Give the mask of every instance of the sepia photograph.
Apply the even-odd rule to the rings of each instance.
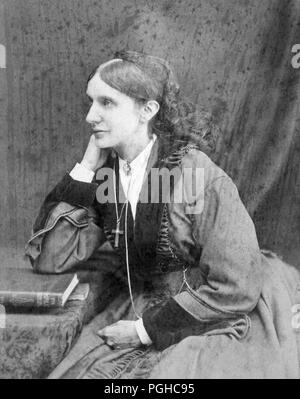
[[[98,393],[131,395],[201,394],[199,380],[239,380],[300,379],[300,0],[0,0],[0,211],[0,379],[15,380],[103,379]]]

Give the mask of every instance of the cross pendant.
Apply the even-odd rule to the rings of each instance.
[[[124,231],[120,230],[120,223],[117,223],[116,229],[112,230],[112,233],[115,234],[115,238],[114,247],[117,248],[118,248],[119,244],[119,235],[124,234]]]

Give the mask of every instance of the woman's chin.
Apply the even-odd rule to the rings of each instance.
[[[104,138],[95,137],[95,145],[100,148],[107,148],[111,147],[111,143],[110,145],[109,140],[107,140]]]

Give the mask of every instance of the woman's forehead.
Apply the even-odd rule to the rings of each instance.
[[[96,73],[90,80],[87,85],[87,88],[86,93],[90,98],[109,97],[113,99],[120,100],[128,96],[126,96],[126,95],[117,90],[110,86],[101,79],[100,74],[96,72]]]
[[[104,91],[109,91],[113,90],[116,94],[121,92],[119,92],[108,85],[101,79],[101,75],[100,74],[103,69],[111,64],[118,62],[123,61],[122,59],[112,59],[100,65],[97,69],[94,75],[89,81],[87,85],[87,89],[86,93],[91,97],[91,94],[93,94],[93,92],[97,92],[97,97],[99,94],[99,90]]]

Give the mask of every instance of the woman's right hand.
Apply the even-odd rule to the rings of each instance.
[[[95,136],[92,134],[82,160],[81,164],[88,169],[94,172],[104,164],[112,148],[108,148],[102,149],[95,145]]]

